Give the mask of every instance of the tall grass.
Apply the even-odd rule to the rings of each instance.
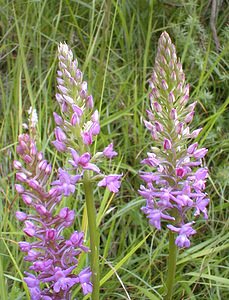
[[[209,222],[197,221],[198,233],[192,241],[193,245],[189,250],[179,251],[174,299],[228,299],[229,271],[228,250],[229,246],[228,215],[229,210],[228,165],[229,152],[228,115],[228,69],[229,31],[225,24],[229,9],[225,2],[221,5],[216,26],[221,46],[221,52],[216,51],[210,27],[211,8],[208,1],[145,1],[118,0],[76,1],[67,0],[53,1],[13,1],[1,0],[0,43],[0,104],[1,110],[0,131],[0,287],[2,300],[21,299],[29,299],[27,288],[22,280],[24,271],[27,267],[18,248],[17,242],[23,239],[22,227],[15,219],[15,213],[23,204],[14,191],[14,172],[12,168],[18,134],[23,131],[22,125],[26,120],[26,111],[32,104],[37,108],[39,116],[39,143],[56,168],[65,162],[60,155],[56,163],[56,153],[50,143],[54,126],[52,114],[56,107],[55,98],[55,77],[57,65],[56,52],[58,43],[65,41],[69,44],[83,69],[96,104],[101,112],[102,133],[96,143],[96,148],[101,149],[112,139],[119,153],[116,167],[122,169],[124,176],[121,192],[116,196],[106,193],[104,197],[96,200],[99,213],[97,221],[101,231],[101,299],[162,299],[168,240],[166,233],[157,232],[150,227],[139,209],[143,203],[137,192],[141,182],[137,175],[142,157],[152,142],[147,136],[142,122],[148,105],[147,90],[147,80],[153,66],[158,37],[163,30],[168,30],[182,60],[187,78],[192,87],[192,97],[198,100],[198,113],[195,117],[196,124],[200,123],[204,128],[199,141],[210,149],[206,162],[210,170],[210,176],[207,189],[211,199]],[[68,204],[78,212],[76,228],[88,226],[83,218],[84,200],[79,190],[76,196],[68,199]],[[76,289],[73,296],[82,299],[80,292]]]

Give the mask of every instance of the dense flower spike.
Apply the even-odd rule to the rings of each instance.
[[[55,140],[53,143],[57,150],[66,154],[70,166],[68,172],[61,169],[59,170],[60,176],[59,180],[54,182],[52,192],[55,193],[62,192],[65,196],[69,195],[75,191],[75,184],[80,179],[85,195],[85,199],[89,232],[91,253],[90,258],[93,288],[92,295],[92,299],[99,300],[99,232],[96,221],[96,206],[94,200],[94,182],[98,186],[107,187],[112,193],[118,193],[120,186],[121,175],[104,175],[98,165],[99,162],[104,159],[111,159],[118,154],[113,149],[113,143],[110,144],[101,152],[94,153],[94,147],[92,145],[96,136],[100,133],[99,112],[93,109],[94,105],[93,97],[88,92],[88,86],[86,81],[83,81],[83,75],[81,71],[78,67],[78,61],[73,59],[73,54],[69,47],[64,43],[60,43],[58,49],[59,69],[57,72],[58,93],[56,95],[56,99],[61,108],[61,116],[54,112],[54,118],[56,125],[55,132]],[[82,277],[79,280],[83,288],[84,293],[88,293],[91,289],[88,272],[83,271],[78,275]],[[72,175],[69,175],[70,170]]]
[[[56,149],[61,152],[68,151],[70,158],[69,162],[79,175],[83,175],[86,170],[92,171],[98,175],[94,177],[93,181],[102,179],[106,180],[105,176],[101,171],[97,164],[101,159],[106,158],[111,159],[118,154],[113,149],[113,145],[112,143],[105,148],[103,152],[99,152],[92,156],[90,147],[94,139],[100,132],[99,115],[98,111],[93,109],[94,105],[93,98],[88,92],[88,86],[86,81],[83,81],[83,75],[81,71],[78,67],[78,61],[73,59],[73,54],[68,45],[64,43],[60,43],[58,49],[59,69],[57,73],[57,86],[58,92],[56,95],[56,101],[60,104],[62,117],[54,112],[54,118],[57,126],[54,131],[56,140],[52,142]],[[101,180],[99,186],[106,186],[112,192],[118,192],[120,185],[116,184],[116,189],[110,184],[101,184]],[[66,194],[71,193],[70,184],[66,190]]]
[[[147,216],[151,225],[161,230],[161,221],[166,220],[172,222],[166,227],[174,232],[179,233],[176,242],[177,246],[182,247],[190,247],[190,242],[189,237],[197,232],[192,228],[193,222],[187,222],[191,217],[190,210],[196,216],[203,214],[205,219],[208,219],[207,211],[207,207],[209,200],[204,192],[206,179],[208,175],[208,170],[202,166],[202,158],[207,154],[207,149],[204,148],[198,149],[198,143],[189,144],[191,139],[196,138],[201,130],[201,128],[190,133],[189,126],[193,119],[196,102],[187,105],[189,98],[189,85],[185,83],[185,78],[180,61],[176,55],[176,49],[167,33],[163,32],[159,40],[158,50],[155,62],[155,66],[150,81],[150,104],[151,110],[147,110],[149,121],[144,121],[146,127],[150,132],[155,144],[148,156],[148,157],[141,162],[154,170],[147,172],[140,172],[141,178],[146,182],[146,186],[141,186],[139,192],[146,200],[146,206],[141,209]]]
[[[67,196],[74,192],[75,188],[75,183],[79,180],[80,176],[71,176],[65,171],[59,168],[59,179],[50,184],[54,187],[48,190],[48,180],[51,173],[51,165],[43,158],[43,154],[39,152],[33,139],[27,134],[19,135],[19,144],[17,147],[17,151],[24,163],[14,161],[14,166],[17,171],[16,177],[20,184],[16,184],[16,190],[21,196],[23,201],[28,207],[28,214],[17,210],[16,218],[25,224],[24,232],[28,237],[33,238],[33,242],[19,242],[21,251],[26,252],[25,260],[32,263],[29,269],[36,274],[26,273],[25,281],[30,291],[32,300],[57,300],[70,299],[72,287],[77,284],[81,285],[84,294],[92,293],[92,285],[90,282],[91,272],[89,268],[86,268],[77,275],[74,271],[78,264],[77,257],[82,251],[87,252],[88,248],[83,245],[83,240],[84,236],[83,232],[73,232],[69,240],[66,240],[62,234],[64,229],[72,225],[75,218],[75,212],[66,207],[62,208],[58,214],[56,208],[61,200],[63,195]]]

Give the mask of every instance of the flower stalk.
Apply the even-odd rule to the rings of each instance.
[[[89,173],[88,171],[84,173],[84,177],[83,182],[85,194],[86,206],[88,218],[89,233],[90,239],[91,259],[92,279],[93,284],[92,299],[95,300],[99,300],[99,280],[100,276],[99,271],[100,273],[99,266],[99,239],[100,241],[99,232],[96,222],[96,209],[94,199],[92,182],[91,184],[88,174]]]
[[[165,300],[172,300],[174,284],[175,284],[176,263],[177,259],[177,247],[175,243],[175,235],[174,233],[170,231],[169,234],[169,248],[168,263],[168,267],[166,285],[166,295],[164,299]]]

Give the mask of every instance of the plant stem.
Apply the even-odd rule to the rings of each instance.
[[[167,279],[166,281],[167,293],[165,297],[164,296],[164,300],[172,300],[173,293],[173,289],[175,278],[176,267],[177,249],[175,242],[175,235],[174,233],[170,231],[169,234],[169,247],[168,266]]]
[[[99,234],[98,229],[96,223],[96,211],[93,194],[93,189],[91,181],[90,183],[90,178],[89,173],[87,170],[84,174],[84,181],[83,181],[85,192],[86,204],[88,220],[88,224],[90,240],[91,258],[92,283],[93,285],[92,300],[99,300]]]

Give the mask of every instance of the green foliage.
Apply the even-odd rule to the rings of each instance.
[[[101,299],[162,299],[163,288],[163,276],[166,270],[166,263],[168,240],[165,232],[152,231],[139,209],[143,202],[136,192],[141,182],[136,174],[140,168],[140,162],[152,142],[142,123],[148,103],[147,92],[147,81],[153,67],[158,38],[163,30],[167,30],[176,46],[183,63],[187,80],[191,85],[191,97],[198,100],[198,111],[195,117],[196,124],[202,123],[203,131],[199,141],[209,148],[207,163],[210,170],[210,177],[207,190],[211,198],[209,222],[197,221],[199,234],[192,240],[193,245],[189,250],[179,251],[176,284],[174,299],[229,299],[228,284],[229,273],[228,252],[229,245],[228,224],[229,199],[228,160],[229,156],[228,113],[228,74],[229,32],[226,22],[229,11],[226,1],[221,3],[215,24],[221,48],[217,53],[210,25],[211,10],[210,1],[161,1],[145,0],[141,1],[123,0],[74,1],[70,0],[52,1],[14,1],[0,0],[1,11],[0,32],[1,41],[0,46],[0,162],[0,281],[1,299],[29,299],[28,292],[22,282],[23,273],[27,267],[16,243],[23,239],[21,225],[15,220],[14,213],[20,208],[25,209],[24,205],[14,191],[14,172],[12,168],[18,134],[23,131],[22,125],[26,120],[26,112],[32,104],[37,108],[39,116],[39,144],[56,168],[64,163],[63,158],[56,154],[50,143],[54,126],[52,112],[58,108],[55,102],[55,77],[57,65],[56,55],[57,45],[60,41],[66,41],[73,50],[84,72],[97,106],[101,112],[102,133],[96,143],[96,149],[103,149],[112,139],[119,154],[116,165],[125,173],[121,192],[114,198],[108,194],[96,201],[99,212],[98,222],[101,228]],[[76,201],[73,197],[65,201],[79,213],[76,228],[81,227],[84,201],[79,190]],[[83,297],[76,289],[74,297]]]

